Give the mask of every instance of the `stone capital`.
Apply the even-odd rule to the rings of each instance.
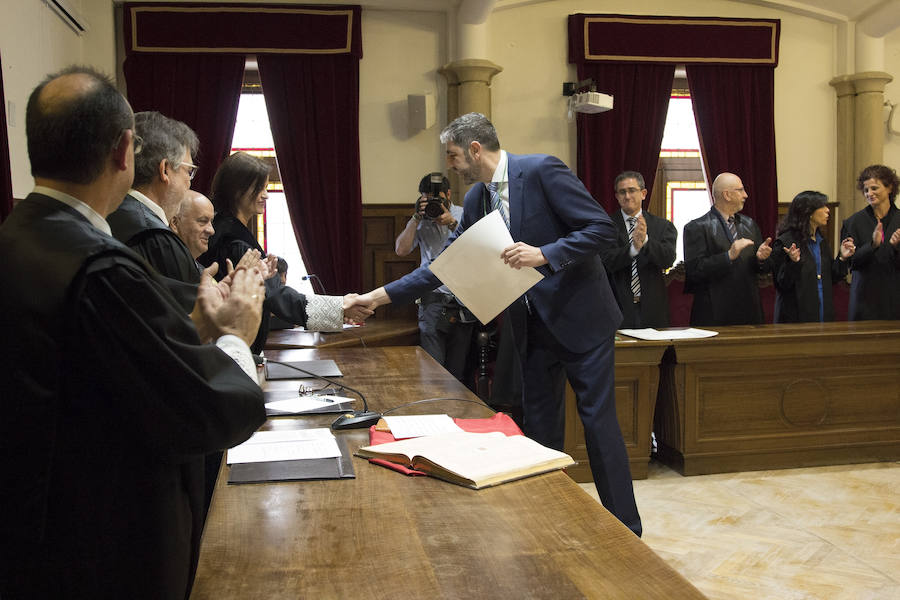
[[[489,86],[492,78],[503,70],[500,66],[490,61],[482,59],[463,59],[446,64],[437,71],[447,78],[448,84],[477,83],[483,83]]]

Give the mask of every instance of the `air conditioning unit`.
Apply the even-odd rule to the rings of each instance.
[[[80,13],[72,7],[68,0],[42,0],[50,8],[71,28],[79,35],[82,35],[88,31],[89,27],[88,23]]]

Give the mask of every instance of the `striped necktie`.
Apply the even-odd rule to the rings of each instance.
[[[498,209],[508,230],[510,227],[510,220],[506,210],[502,202],[498,188],[499,186],[499,182],[490,182],[487,187],[490,193],[492,211]]]
[[[631,263],[631,288],[633,296],[635,300],[639,299],[641,295],[640,279],[639,278],[637,266],[636,257],[633,257]],[[636,217],[628,217],[628,236],[630,246],[633,242],[633,234],[636,224]]]
[[[735,240],[739,237],[737,232],[735,219],[733,215],[727,218],[727,222],[728,228],[733,240]]]

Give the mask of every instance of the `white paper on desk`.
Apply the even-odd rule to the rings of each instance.
[[[337,404],[353,402],[351,398],[338,396],[296,396],[296,392],[293,393],[295,397],[287,399],[272,401],[265,404],[266,408],[286,413],[300,413],[332,408]]]
[[[391,416],[383,417],[395,439],[401,439],[464,431],[447,415],[443,413],[433,415]]]
[[[341,457],[341,451],[334,436],[329,429],[323,428],[310,429],[263,431],[254,433],[247,441],[227,451],[227,464],[261,462]]]
[[[542,279],[543,275],[534,268],[526,267],[515,269],[506,264],[501,257],[502,250],[514,243],[499,211],[493,211],[469,228],[449,246],[428,267],[482,323],[486,324]]]
[[[630,337],[645,340],[659,340],[696,339],[706,338],[716,336],[718,332],[710,330],[706,330],[694,328],[659,330],[650,328],[642,329],[620,329],[619,332]]]

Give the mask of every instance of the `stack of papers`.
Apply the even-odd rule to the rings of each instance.
[[[643,329],[622,329],[618,330],[620,333],[633,338],[656,341],[659,340],[698,339],[716,336],[719,332],[694,328],[674,329],[659,330],[651,328],[645,328]]]
[[[326,428],[266,431],[255,432],[247,441],[227,451],[227,463],[232,464],[330,458],[338,458],[342,455],[334,435]]]

